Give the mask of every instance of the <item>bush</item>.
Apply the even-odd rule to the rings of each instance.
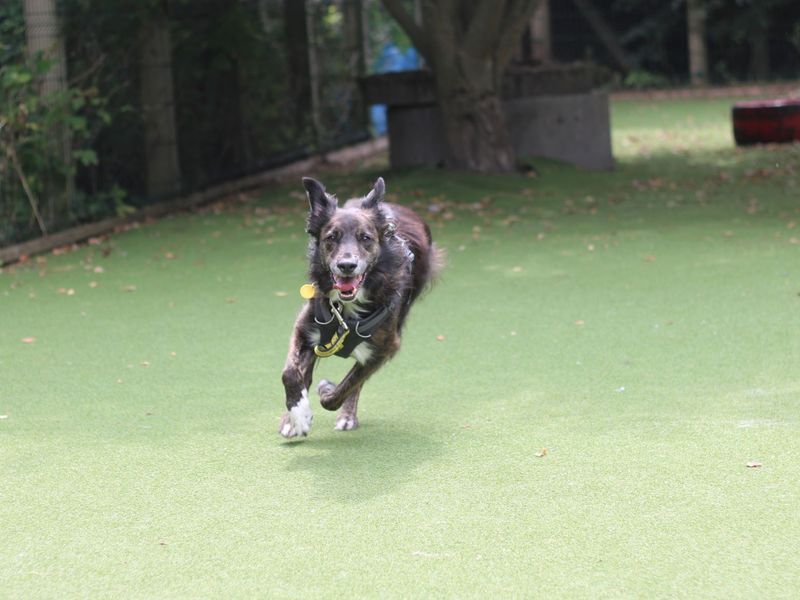
[[[41,83],[55,65],[41,54],[26,58],[24,51],[24,18],[19,3],[9,3],[0,7],[0,31],[3,41],[0,45],[0,221],[0,245],[5,245],[38,233],[45,233],[54,227],[97,215],[99,207],[125,210],[120,189],[116,189],[104,195],[91,197],[74,191],[74,179],[78,168],[97,164],[97,156],[91,145],[99,129],[111,123],[111,116],[105,109],[106,101],[95,88],[73,88],[44,94]]]

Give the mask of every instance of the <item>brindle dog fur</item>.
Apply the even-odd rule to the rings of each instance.
[[[385,185],[381,177],[365,197],[348,200],[341,209],[334,195],[327,194],[322,184],[312,178],[303,178],[310,207],[306,230],[310,234],[309,253],[309,278],[316,288],[315,297],[305,304],[296,320],[282,377],[286,395],[286,411],[281,420],[279,431],[286,438],[308,435],[313,417],[307,395],[317,357],[313,349],[320,341],[320,330],[315,319],[314,303],[334,300],[345,318],[363,318],[387,306],[389,316],[350,355],[357,361],[338,385],[322,379],[317,389],[322,407],[330,411],[341,410],[336,420],[335,430],[350,430],[358,427],[357,408],[360,392],[366,380],[399,350],[402,329],[412,304],[429,285],[443,264],[443,255],[433,242],[429,226],[409,208],[384,202]]]

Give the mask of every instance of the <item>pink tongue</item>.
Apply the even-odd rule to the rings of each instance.
[[[336,279],[334,287],[337,289],[344,292],[349,292],[355,289],[354,280],[353,278],[343,278],[341,279]]]

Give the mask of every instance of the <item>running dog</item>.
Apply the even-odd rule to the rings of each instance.
[[[279,433],[289,438],[308,435],[313,418],[308,396],[314,366],[318,358],[334,356],[355,358],[355,363],[339,385],[322,379],[317,388],[322,407],[331,411],[341,410],[336,419],[335,430],[352,430],[358,426],[357,407],[360,392],[366,380],[399,350],[401,331],[412,304],[429,285],[443,264],[443,255],[433,242],[429,226],[409,208],[384,202],[385,184],[380,177],[366,197],[349,200],[340,208],[335,196],[327,193],[321,183],[311,178],[303,178],[310,208],[307,223],[309,238],[309,283],[301,287],[301,295],[308,299],[296,321],[282,378],[285,389],[287,411],[280,420]]]

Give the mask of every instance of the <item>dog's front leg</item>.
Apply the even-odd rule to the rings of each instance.
[[[290,343],[289,351],[282,375],[282,379],[285,390],[287,411],[282,417],[279,428],[280,434],[287,438],[308,435],[313,419],[313,415],[308,398],[308,389],[311,383],[313,369],[316,359],[312,346],[305,336],[305,327],[310,319],[311,312],[308,304],[298,317]]]

